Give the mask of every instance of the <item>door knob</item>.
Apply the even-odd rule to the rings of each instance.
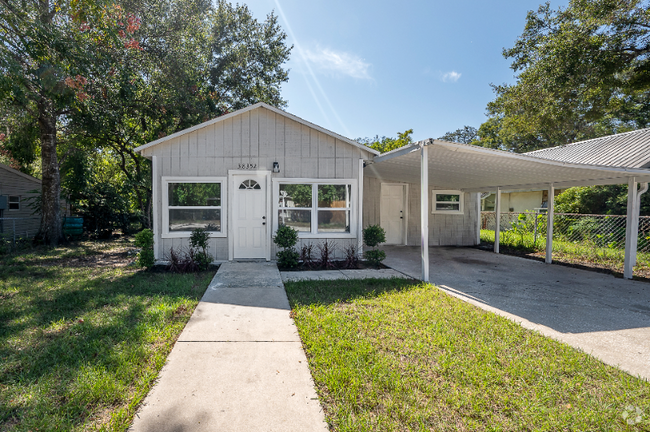
[[[262,219],[265,220],[266,218],[266,216],[262,216]]]

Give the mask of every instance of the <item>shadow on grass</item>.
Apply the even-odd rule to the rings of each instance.
[[[83,423],[94,414],[93,409],[125,403],[129,397],[130,387],[140,380],[143,373],[156,367],[152,359],[163,355],[182,328],[192,309],[188,302],[196,302],[203,293],[212,274],[176,275],[108,268],[70,268],[62,265],[47,267],[5,260],[0,272],[0,382],[3,389],[0,399],[0,431],[6,424],[17,424],[15,430],[45,428],[49,430],[68,430]]]
[[[414,279],[392,278],[390,279],[359,279],[320,281],[303,281],[289,282],[285,283],[285,287],[289,300],[291,308],[313,305],[325,305],[342,302],[349,302],[358,298],[366,298],[375,297],[387,292],[399,292],[420,284],[420,282]]]

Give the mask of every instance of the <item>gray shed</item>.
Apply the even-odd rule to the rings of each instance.
[[[42,181],[3,164],[0,164],[0,235],[8,235],[12,236],[15,234],[22,237],[33,237],[38,231],[40,224],[40,216],[32,214],[33,210],[28,205],[28,199],[35,196],[34,190],[40,191]]]

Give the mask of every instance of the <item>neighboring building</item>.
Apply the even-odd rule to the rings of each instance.
[[[38,195],[35,190],[40,192],[42,181],[5,165],[0,164],[0,235],[13,234],[15,225],[15,231],[17,235],[22,236],[33,237],[38,231],[40,223],[40,216],[32,214],[33,210],[29,205],[29,199]]]
[[[643,168],[650,168],[650,128],[612,135],[530,152],[524,154],[539,158],[561,162],[616,167]],[[516,213],[541,209],[546,209],[548,200],[548,192],[544,191],[522,191],[507,193],[502,193],[502,211]],[[481,211],[494,211],[494,193],[482,199]],[[566,189],[556,189],[555,194],[556,196]]]

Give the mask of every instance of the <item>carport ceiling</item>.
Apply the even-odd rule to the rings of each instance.
[[[504,191],[534,189],[546,189],[551,183],[557,188],[564,188],[576,186],[615,184],[627,184],[630,177],[635,177],[638,182],[650,182],[650,170],[646,169],[621,168],[558,162],[535,157],[475,146],[428,139],[410,145],[376,157],[366,168],[366,175],[388,181],[416,183],[420,183],[421,151],[422,146],[428,147],[429,185],[443,189],[462,190],[468,192],[492,191],[499,187]]]

